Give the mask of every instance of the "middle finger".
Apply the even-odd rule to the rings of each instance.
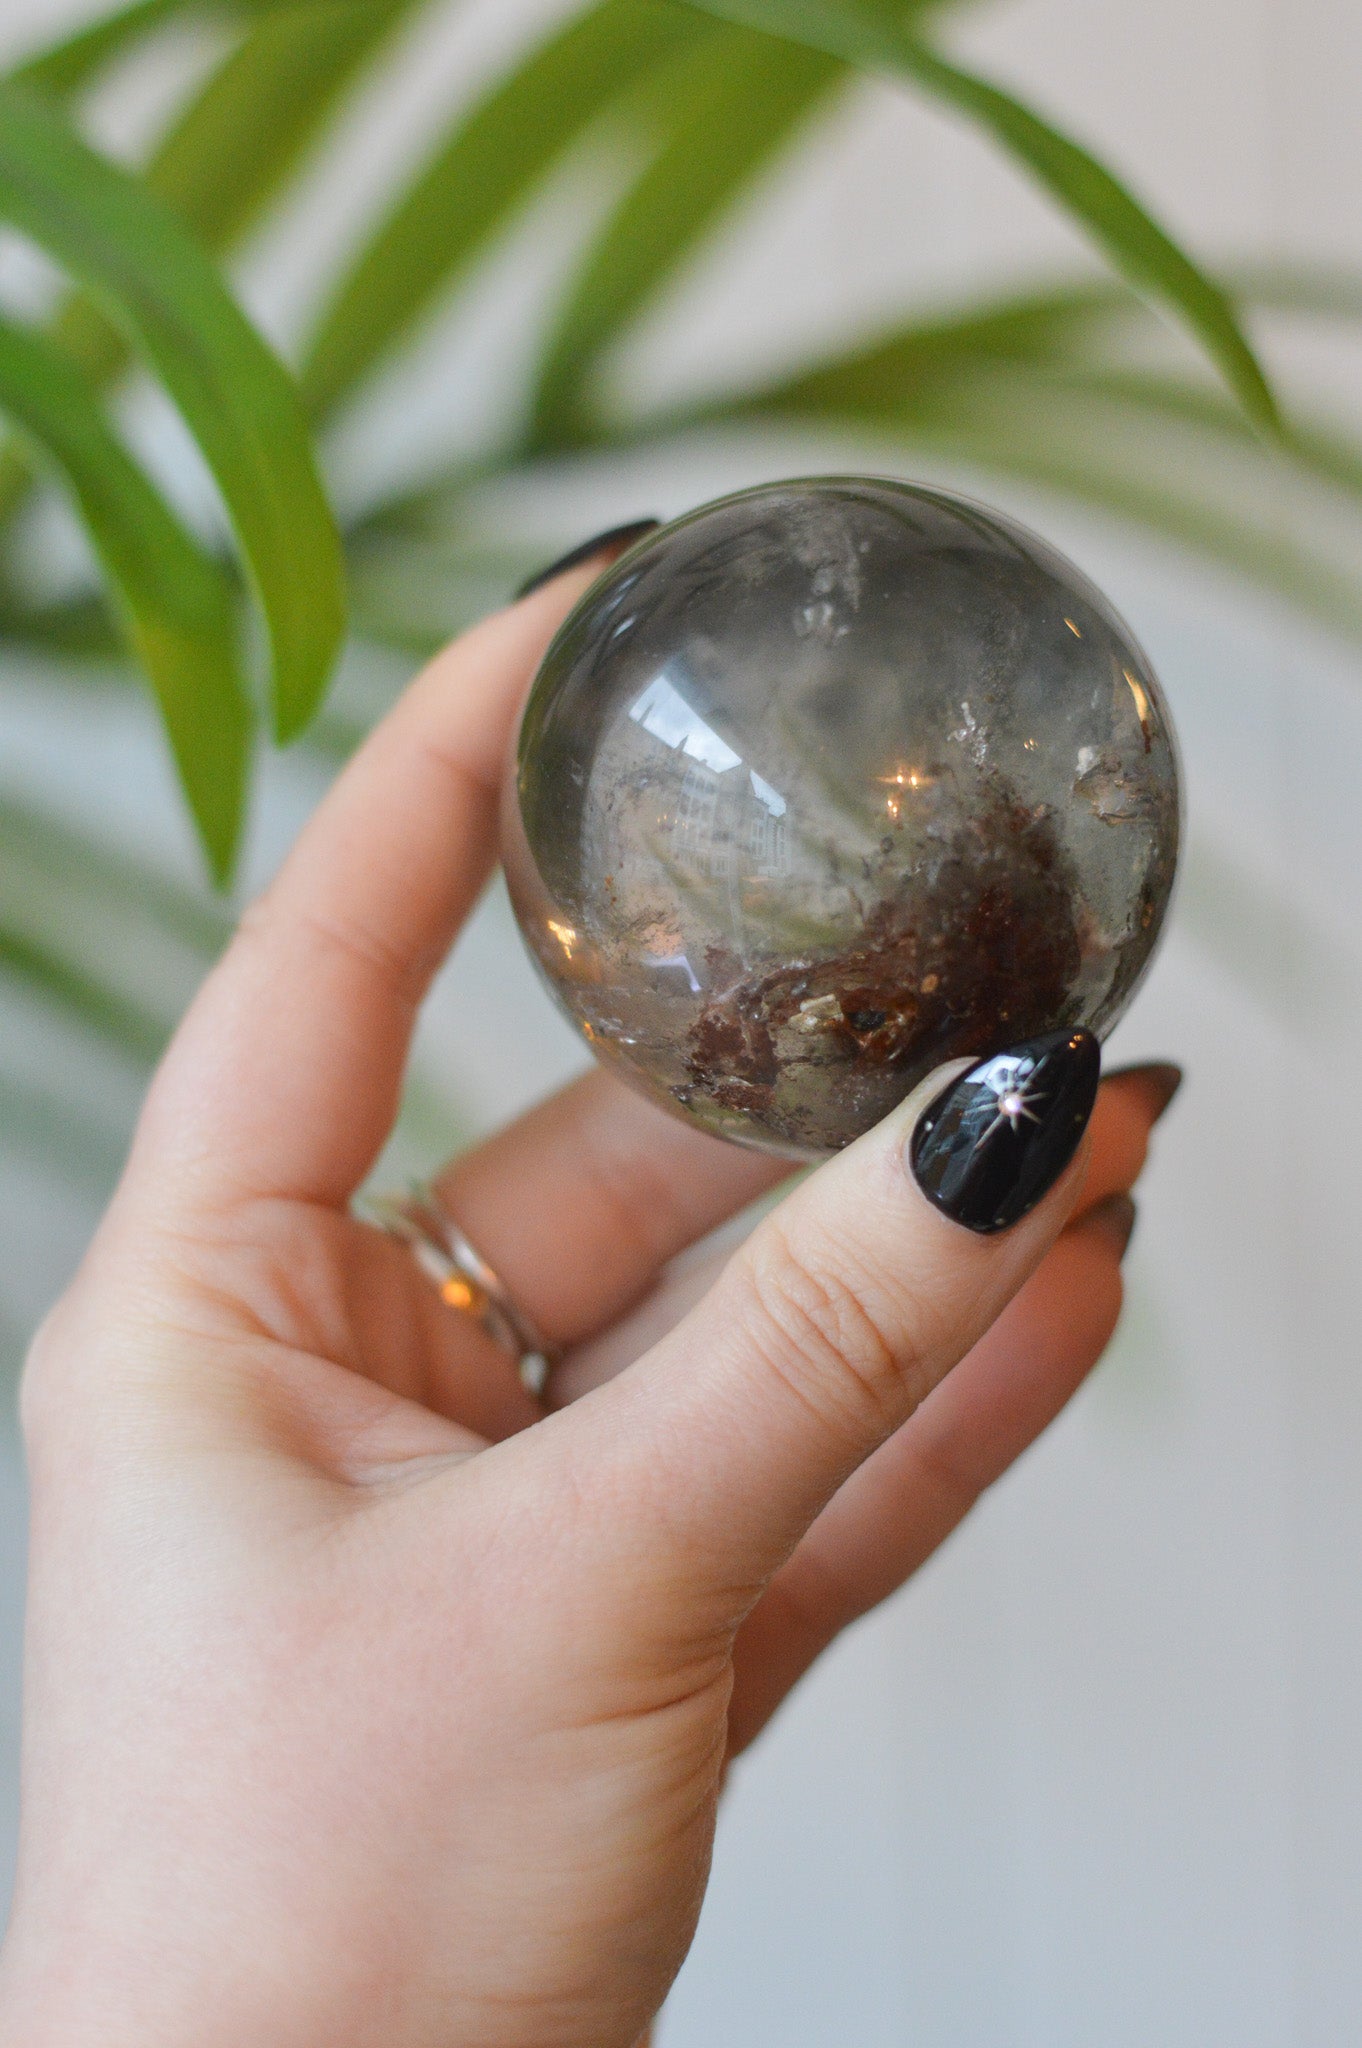
[[[604,1069],[596,1068],[450,1164],[434,1183],[440,1204],[500,1277],[512,1300],[555,1347],[575,1344],[612,1323],[646,1290],[672,1258],[796,1170],[793,1162],[724,1143],[668,1114]]]

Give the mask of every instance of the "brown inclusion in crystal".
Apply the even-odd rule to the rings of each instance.
[[[957,834],[930,895],[914,889],[879,902],[843,950],[740,976],[737,961],[712,948],[708,961],[711,981],[733,975],[723,993],[707,1002],[687,1036],[686,1081],[674,1090],[679,1101],[693,1112],[705,1098],[720,1108],[758,1116],[769,1130],[794,1147],[846,1143],[868,1116],[884,1113],[934,1067],[957,1056],[984,1052],[1005,1037],[1023,1038],[1066,1023],[1081,956],[1075,885],[1048,814],[1037,817],[1014,799],[1002,794]]]

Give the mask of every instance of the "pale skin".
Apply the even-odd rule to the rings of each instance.
[[[521,1390],[510,1361],[349,1205],[391,1127],[416,1006],[494,863],[496,785],[528,678],[590,568],[563,576],[476,629],[435,661],[344,772],[196,1001],[152,1088],[124,1180],[77,1278],[38,1336],[23,1391],[34,1505],[19,1884],[0,1972],[0,2036],[19,2048],[631,2048],[646,2032],[690,1943],[704,1890],[722,1775],[828,1641],[907,1578],[1063,1405],[1103,1349],[1117,1318],[1127,1206],[1161,1097],[1139,1073],[1106,1082],[1081,1153],[1045,1202],[1009,1232],[978,1238],[929,1208],[905,1167],[902,1147],[938,1079],[788,1196],[714,1274],[648,1295],[668,1260],[776,1183],[779,1165],[703,1137],[596,1071],[451,1166],[441,1184],[449,1208],[535,1321],[569,1352],[548,1415]]]

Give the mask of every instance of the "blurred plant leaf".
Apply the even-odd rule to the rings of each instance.
[[[310,4],[275,5],[225,57],[174,121],[141,173],[142,182],[177,213],[204,246],[215,252],[231,246],[251,225],[291,172],[360,69],[417,4],[417,0],[310,0]],[[130,352],[124,334],[87,295],[77,293],[61,307],[52,325],[53,338],[100,385],[121,370]],[[0,450],[0,520],[13,510],[30,478],[15,451]]]
[[[903,75],[982,126],[1037,178],[1086,230],[1130,283],[1177,315],[1197,337],[1252,420],[1267,429],[1277,424],[1276,404],[1224,290],[1201,271],[1115,177],[1088,152],[1009,93],[941,58],[905,26],[906,8],[879,0],[688,0],[704,11],[797,39],[861,66]]]
[[[233,930],[233,916],[218,900],[173,880],[148,859],[118,849],[87,830],[55,816],[6,788],[0,791],[0,888],[11,889],[18,868],[47,879],[44,885],[69,896],[65,923],[79,922],[80,892],[85,891],[99,907],[92,915],[109,933],[109,945],[115,956],[133,952],[154,933],[200,962],[212,960]]]
[[[28,801],[0,792],[0,967],[58,1003],[125,1056],[146,1065],[156,1058],[196,985],[231,930],[224,910],[170,881],[149,863],[114,850],[91,834],[45,814]]]
[[[27,1076],[18,1082],[0,1073],[0,1126],[4,1131],[7,1150],[21,1151],[49,1164],[58,1163],[67,1177],[102,1197],[112,1189],[126,1149],[125,1133],[96,1125],[72,1100]]]
[[[674,423],[744,414],[752,410],[828,411],[863,417],[897,413],[925,383],[1005,362],[1053,363],[1082,358],[1120,326],[1128,328],[1149,321],[1144,304],[1123,286],[1097,281],[1010,296],[939,316],[861,341],[848,351],[756,390],[727,392],[674,415]]]
[[[135,0],[133,4],[85,26],[67,38],[23,61],[7,74],[14,81],[58,99],[69,97],[90,84],[103,70],[127,54],[146,36],[176,17],[191,11],[203,12],[202,0]]]
[[[129,177],[80,142],[37,95],[0,82],[0,211],[99,297],[162,380],[190,428],[221,491],[260,602],[272,648],[275,731],[282,740],[292,737],[313,713],[324,690],[343,629],[345,601],[340,543],[313,461],[306,427],[288,375],[237,307],[207,258],[173,214]]]
[[[209,248],[220,249],[252,225],[262,207],[297,165],[308,143],[324,125],[357,73],[421,0],[296,0],[267,12],[207,80],[162,139],[144,173],[145,182],[186,221]]]
[[[1353,569],[1318,544],[1338,506],[1324,494],[1337,488],[1362,515],[1362,450],[1336,427],[1294,418],[1269,442],[1213,386],[1119,364],[1123,354],[1160,332],[1146,304],[1120,282],[1096,281],[1015,295],[909,326],[756,390],[727,391],[699,404],[595,428],[595,448],[620,448],[767,421],[792,428],[868,434],[880,444],[1022,480],[1096,506],[1241,571],[1350,636],[1362,631],[1362,587]],[[371,513],[355,538],[362,629],[398,645],[408,644],[396,622],[424,620],[429,609],[413,593],[425,580],[438,589],[455,574],[447,564],[479,546],[468,512],[479,477],[454,473]],[[1347,319],[1362,311],[1362,292],[1343,276],[1275,269],[1242,274],[1245,299],[1269,308]],[[1279,499],[1287,481],[1316,492],[1318,516],[1311,533],[1283,529]],[[429,635],[415,644],[433,645],[441,621],[431,614]]]
[[[76,656],[103,664],[126,652],[126,639],[117,622],[115,611],[100,592],[80,593],[46,603],[36,603],[13,591],[0,588],[0,638],[45,654]],[[129,683],[135,679],[129,669]]]
[[[283,11],[298,4],[298,0],[134,0],[132,4],[86,25],[65,39],[23,60],[6,75],[13,81],[61,100],[71,96],[93,83],[101,73],[132,51],[140,42],[171,21],[187,16],[219,20]],[[353,0],[332,0],[337,7],[349,6]]]
[[[1241,413],[1224,402],[1218,392],[1176,377],[1155,372],[1078,363],[1069,368],[1057,367],[1049,382],[1078,397],[1103,402],[1204,433],[1229,446],[1244,449],[1249,443]],[[1362,445],[1338,428],[1306,420],[1298,414],[1284,424],[1268,455],[1269,462],[1280,455],[1312,481],[1333,485],[1355,498],[1362,512]]]
[[[381,526],[356,534],[350,548],[353,615],[356,633],[414,656],[425,657],[501,605],[535,565],[522,552],[482,540],[477,534],[458,529],[429,537],[410,531],[385,531]],[[314,731],[332,727],[342,707],[331,698]]]
[[[1230,271],[1228,279],[1237,298],[1262,310],[1351,323],[1362,319],[1362,276],[1333,266],[1276,261],[1241,265]]]
[[[404,338],[434,301],[531,193],[569,145],[640,78],[695,35],[694,23],[669,0],[606,0],[526,57],[514,72],[462,115],[453,132],[419,173],[339,282],[311,340],[299,375],[304,397],[314,414],[325,414],[347,396],[362,376]]]
[[[1095,158],[1012,96],[947,62],[919,43],[909,43],[906,62],[920,84],[991,131],[1085,227],[1129,282],[1182,318],[1219,369],[1249,418],[1265,429],[1279,424],[1275,399],[1225,292],[1190,260],[1163,229]]]
[[[1243,572],[1354,637],[1362,632],[1362,583],[1343,563],[1331,563],[1319,547],[1282,529],[1277,498],[1288,476],[1349,491],[1362,517],[1362,459],[1344,438],[1321,427],[1291,425],[1280,440],[1264,444],[1214,392],[1170,379],[1010,351],[1019,328],[1006,318],[998,325],[1006,347],[997,359],[955,360],[932,349],[942,330],[905,334],[840,364],[826,364],[725,409],[727,414],[762,415],[791,422],[869,429],[941,458],[1025,480],[1100,507]],[[1258,488],[1246,496],[1243,472],[1216,465],[1221,449],[1250,466]],[[972,338],[981,343],[990,323],[979,320]],[[895,380],[887,372],[895,362],[903,373]]]
[[[98,401],[75,368],[41,337],[0,321],[0,408],[59,469],[68,483],[122,614],[130,641],[154,688],[180,777],[216,880],[229,876],[240,836],[254,717],[239,671],[234,594],[225,572],[188,532],[111,432]]]
[[[53,951],[45,936],[12,927],[0,914],[0,968],[60,1006],[134,1058],[150,1064],[164,1046],[165,1036],[135,997],[112,990],[83,968]]]
[[[846,75],[845,66],[815,50],[726,25],[692,40],[655,81],[667,126],[662,145],[623,198],[586,254],[548,342],[534,405],[533,445],[552,446],[581,436],[580,395],[598,359],[657,289],[672,278],[693,248],[750,186],[754,177]]]

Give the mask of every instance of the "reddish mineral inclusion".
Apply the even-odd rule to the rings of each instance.
[[[770,485],[710,504],[647,537],[592,586],[555,639],[533,687],[504,804],[504,859],[521,930],[554,995],[598,1053],[670,1109],[729,1139],[805,1157],[831,1153],[870,1127],[941,1061],[1079,1023],[1104,1035],[1127,1004],[1155,948],[1174,879],[1180,823],[1177,747],[1160,688],[1138,644],[1099,592],[1064,558],[1010,518],[940,491],[880,479],[827,478]]]

